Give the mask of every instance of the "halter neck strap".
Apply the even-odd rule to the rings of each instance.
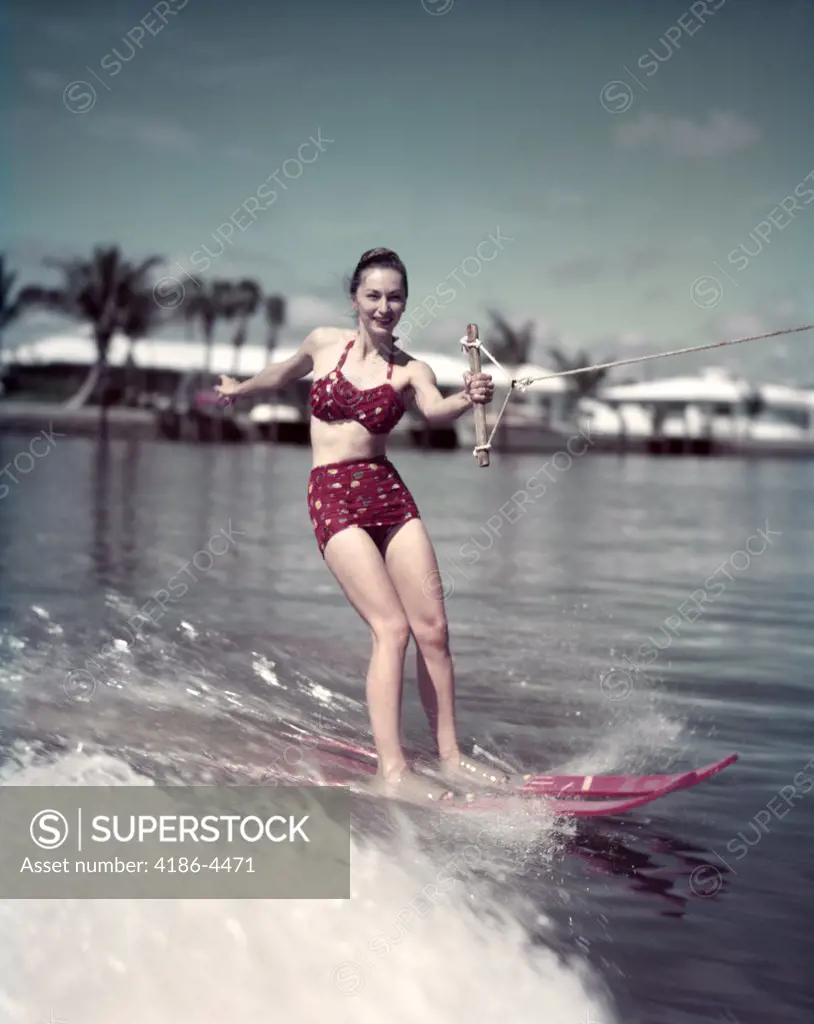
[[[336,370],[337,369],[341,370],[352,347],[356,339],[355,335],[350,338],[343,351],[337,364]],[[387,374],[386,378],[389,382],[392,378],[393,364],[393,354],[392,350],[388,358]]]
[[[350,338],[341,355],[337,365],[337,369],[341,369],[343,366],[349,352],[355,340],[355,336]]]

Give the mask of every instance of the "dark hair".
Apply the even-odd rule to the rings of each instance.
[[[381,267],[395,270],[401,275],[406,299],[408,291],[407,272],[404,264],[398,255],[392,250],[380,247],[369,250],[362,254],[350,279],[349,290],[350,297],[354,297],[359,286],[364,272],[373,267]]]

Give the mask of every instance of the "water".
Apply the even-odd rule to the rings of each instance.
[[[0,904],[0,936],[7,959],[0,962],[1,1019],[97,1022],[335,1021],[683,1024],[696,1021],[810,1023],[814,1009],[811,844],[814,839],[814,714],[812,710],[814,469],[810,464],[588,456],[545,470],[546,490],[519,512],[506,503],[549,458],[497,456],[481,471],[469,454],[393,454],[434,535],[447,589],[463,736],[503,764],[568,771],[671,771],[704,763],[736,749],[742,759],[719,778],[616,820],[587,823],[513,819],[497,822],[476,840],[471,826],[422,817],[354,817],[351,901],[5,901]],[[370,639],[320,560],[305,511],[308,453],[295,449],[197,447],[61,438],[0,500],[0,734],[3,782],[12,785],[126,785],[248,777],[285,757],[284,724],[319,725],[363,742],[367,735],[362,683]],[[405,729],[417,743],[426,736],[409,663]],[[3,466],[28,447],[27,437],[2,438]],[[425,886],[451,879],[439,896]]]

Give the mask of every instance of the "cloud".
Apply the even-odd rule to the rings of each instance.
[[[61,43],[82,41],[85,37],[84,30],[74,23],[66,19],[49,16],[39,21],[40,31],[51,39]]]
[[[237,54],[230,56],[219,55],[217,59],[210,59],[197,66],[183,68],[183,77],[185,81],[197,87],[205,87],[216,89],[238,83],[242,86],[269,84],[275,77],[284,74],[293,74],[297,70],[298,60],[292,57],[266,55],[254,58]],[[303,68],[299,61],[299,73]]]
[[[812,376],[810,350],[812,333],[803,333],[747,342],[741,345],[711,351],[709,355],[720,365],[728,365],[756,381],[772,381],[799,386],[812,385]],[[761,303],[750,309],[711,317],[707,324],[706,333],[710,342],[738,339],[794,328],[812,322],[802,306],[792,298],[787,297]],[[697,343],[705,343],[701,337]]]
[[[27,285],[56,286],[62,279],[61,270],[45,264],[54,261],[69,261],[78,257],[85,258],[89,257],[96,243],[91,244],[52,240],[48,241],[33,237],[19,237],[10,239],[4,247],[8,269],[18,275],[17,286],[22,287]],[[29,312],[24,318],[27,323],[34,314]]]
[[[287,299],[287,327],[295,330],[308,331],[318,326],[352,326],[352,322],[348,317],[349,309],[344,309],[337,303],[333,303],[313,294],[300,294]]]
[[[636,330],[630,330],[621,333],[616,339],[616,346],[623,349],[647,349],[652,343],[649,335],[644,332]]]
[[[167,121],[120,115],[105,117],[91,117],[80,122],[90,134],[105,141],[124,141],[156,153],[178,155],[189,155],[197,151],[197,137],[183,126]]]
[[[30,68],[25,71],[23,77],[26,84],[39,93],[44,93],[50,95],[57,92],[61,93],[64,89],[66,83],[62,77],[51,71],[39,68]]]
[[[323,68],[313,56],[283,52],[274,53],[269,49],[275,42],[266,40],[262,52],[254,56],[237,49],[230,50],[221,45],[193,42],[185,48],[186,62],[181,65],[173,56],[156,57],[156,66],[162,76],[172,85],[180,85],[198,90],[245,89],[267,89],[296,88],[306,73],[309,81],[321,76],[326,78],[333,72]]]
[[[797,302],[789,297],[776,301],[762,303],[752,309],[710,318],[708,331],[713,341],[749,337],[802,326],[811,321]],[[783,344],[782,337],[777,339],[773,338],[746,344],[750,346],[770,348]],[[794,344],[795,339],[799,339],[802,348],[810,349],[810,340],[806,342],[806,335],[802,333],[788,337],[789,343]]]
[[[229,273],[255,273],[260,270],[273,271],[278,274],[283,272],[290,276],[294,271],[294,267],[289,261],[272,255],[267,252],[255,250],[244,246],[233,244],[223,255],[223,262],[228,265]]]
[[[654,148],[669,156],[681,158],[700,159],[741,151],[752,145],[760,137],[757,127],[734,113],[722,111],[713,111],[705,124],[680,117],[671,117],[649,113],[618,127],[615,132],[617,145],[624,149],[633,150]]]
[[[549,189],[544,195],[545,212],[550,215],[558,215],[562,214],[572,216],[584,215],[595,209],[596,201],[569,188],[556,186]]]
[[[562,285],[568,285],[592,283],[602,276],[609,270],[610,264],[606,258],[590,255],[571,258],[554,265],[549,272],[552,279],[555,283]]]
[[[714,332],[719,337],[715,340],[733,339],[744,337],[750,337],[771,331],[773,328],[769,327],[765,317],[754,312],[745,312],[734,314],[730,314],[718,320]]]
[[[671,293],[664,285],[658,285],[646,289],[642,294],[641,301],[644,303],[657,303],[662,304],[673,296]]]
[[[69,243],[50,241],[29,237],[12,238],[4,247],[13,270],[19,267],[27,268],[36,267],[42,277],[46,274],[45,270],[39,270],[43,265],[44,261],[50,259],[70,259],[83,250]]]
[[[257,149],[241,144],[231,146],[227,145],[220,151],[222,156],[235,161],[243,163],[260,161],[261,157],[256,150]]]
[[[562,286],[587,284],[612,275],[626,279],[665,266],[676,256],[676,244],[653,242],[608,257],[588,254],[567,259],[550,268],[549,273],[552,280]]]
[[[630,275],[636,274],[667,265],[674,257],[676,248],[675,244],[668,245],[664,243],[650,243],[632,250],[622,256],[623,269]]]

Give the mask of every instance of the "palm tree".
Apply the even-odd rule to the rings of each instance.
[[[135,342],[151,333],[157,325],[171,318],[162,316],[161,309],[155,301],[151,293],[147,292],[134,293],[132,302],[125,313],[120,331],[129,341],[127,356],[127,361],[132,362]]]
[[[121,332],[129,341],[125,364],[124,390],[127,395],[134,386],[134,381],[136,365],[134,357],[134,346],[138,340],[149,335],[159,326],[172,321],[175,317],[175,310],[165,310],[157,303],[151,292],[142,291],[134,294],[132,300],[125,313],[121,328]]]
[[[259,285],[251,279],[243,279],[233,285],[231,293],[228,298],[224,315],[227,320],[237,316],[239,322],[232,341],[234,352],[232,371],[233,376],[238,376],[241,350],[248,337],[248,321],[256,312],[261,300],[262,295]]]
[[[24,305],[21,301],[21,292],[12,297],[12,290],[18,276],[16,272],[7,271],[6,267],[5,256],[0,253],[0,381],[5,373],[5,362],[3,358],[3,333],[7,327],[17,319],[23,310]]]
[[[194,289],[186,292],[180,311],[188,324],[200,321],[205,349],[205,371],[211,374],[212,354],[215,328],[219,320],[229,317],[234,286],[231,282],[221,279],[213,280],[196,280]]]
[[[113,245],[106,247],[97,246],[89,258],[75,257],[68,260],[47,260],[44,264],[62,272],[63,279],[58,287],[29,286],[22,291],[20,299],[25,305],[43,308],[91,325],[96,347],[96,359],[84,382],[66,404],[66,408],[79,408],[88,403],[97,390],[103,390],[107,375],[109,347],[116,332],[122,330],[132,315],[134,304],[143,303],[142,295],[150,293],[150,271],[164,261],[160,257],[154,256],[135,264],[124,258],[118,247]]]
[[[286,321],[286,308],[285,299],[281,296],[276,294],[267,297],[264,304],[265,315],[268,328],[266,347],[266,361],[270,363],[272,352],[277,346],[280,328]]]
[[[266,297],[264,304],[264,310],[267,328],[266,349],[266,363],[271,363],[272,355],[278,343],[280,329],[286,321],[286,303],[284,297],[278,294],[274,294]],[[307,415],[301,388],[295,388],[293,392],[300,415],[304,421]],[[275,416],[272,420],[270,439],[276,442],[279,436],[279,422]],[[275,394],[271,399],[272,407],[276,410],[278,400]]]
[[[488,345],[489,350],[497,361],[512,366],[516,366],[529,362],[530,353],[533,345],[533,333],[534,325],[533,321],[528,321],[520,328],[513,328],[498,312],[490,311],[488,315],[492,318],[496,335],[489,340]]]
[[[570,389],[570,404],[572,408],[577,405],[580,399],[590,397],[595,397],[599,390],[602,382],[608,373],[608,369],[597,369],[576,373],[572,373],[565,379]],[[560,348],[550,348],[549,354],[558,372],[562,373],[578,370],[591,365],[592,361],[588,353],[582,349],[572,358],[566,355]],[[601,360],[602,363],[614,361],[614,356]]]

